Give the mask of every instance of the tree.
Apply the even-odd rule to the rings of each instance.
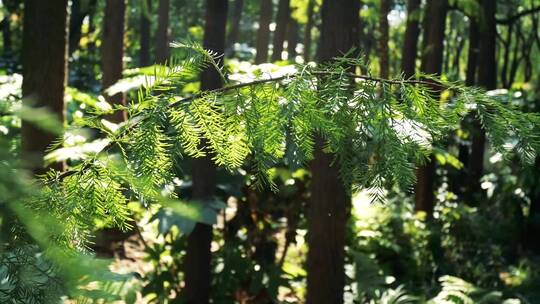
[[[273,40],[273,50],[271,60],[273,61],[277,61],[282,59],[283,46],[286,36],[288,24],[291,17],[290,15],[291,11],[290,6],[290,0],[279,0],[278,6],[278,10],[275,22],[276,26],[274,33]]]
[[[66,84],[67,54],[67,34],[68,0],[53,1],[27,0],[24,7],[23,40],[22,60],[23,66],[23,74],[22,93],[25,105],[36,107],[45,107],[53,113],[60,122],[64,121],[64,89]],[[43,157],[48,146],[56,139],[56,136],[23,121],[22,128],[22,147],[23,155],[29,163],[34,173],[45,173]],[[63,164],[55,164],[55,168],[61,170]]]
[[[141,1],[141,6],[140,37],[139,66],[147,66],[151,64],[150,57],[150,46],[151,32],[150,34],[151,28],[150,18],[151,4],[152,4],[151,0]]]
[[[227,43],[227,49],[232,50],[235,44],[238,40],[240,36],[240,28],[243,8],[244,4],[244,0],[235,0],[233,8],[232,13],[231,27],[229,31],[226,43]]]
[[[124,38],[125,16],[126,4],[125,0],[107,0],[105,6],[104,26],[101,49],[102,61],[102,88],[105,90],[122,78],[124,47]],[[112,96],[107,99],[113,104],[120,105],[125,105],[124,93],[118,93]],[[117,111],[109,118],[116,123],[124,121],[126,118],[124,111]]]
[[[444,37],[448,4],[447,0],[431,0],[427,2],[426,11],[426,16],[424,22],[424,39],[421,69],[423,73],[430,74],[440,75],[442,68]],[[431,218],[434,205],[434,195],[435,161],[433,156],[424,164],[417,168],[417,182],[415,188],[415,211],[424,211]]]
[[[9,15],[5,17],[4,18],[0,23],[3,39],[3,49],[2,51],[4,55],[11,53],[12,49],[12,40],[11,23],[10,19],[12,18]]]
[[[85,1],[77,0],[73,0],[71,7],[71,12],[69,24],[69,53],[70,57],[78,48],[81,37],[81,32],[84,19],[88,16],[89,12],[96,6],[97,0]]]
[[[303,41],[304,49],[304,60],[305,62],[309,62],[311,58],[312,33],[311,33],[313,26],[313,20],[314,10],[316,2],[315,0],[309,0],[306,13],[307,17],[307,22],[304,29],[304,37]]]
[[[380,0],[379,25],[379,64],[380,76],[383,78],[388,78],[389,72],[389,51],[388,49],[389,33],[388,14],[390,13],[391,5],[391,0]]]
[[[184,262],[185,284],[184,295],[188,303],[198,304],[209,303],[211,276],[211,256],[210,247],[212,239],[212,225],[197,223],[192,233],[188,236],[186,254]],[[220,55],[224,55],[227,16],[228,0],[207,0],[203,47]],[[216,184],[216,167],[210,154],[203,157],[193,159],[192,168],[192,199],[203,203],[208,202],[214,195]],[[201,90],[212,90],[222,87],[223,83],[219,72],[214,67],[210,66],[201,73]],[[223,59],[218,63],[223,67]]]
[[[297,56],[296,47],[297,47],[299,38],[298,37],[298,23],[295,19],[291,17],[288,24],[287,31],[287,49],[288,59],[292,61],[294,61],[296,56]]]
[[[158,10],[158,27],[156,33],[156,45],[155,49],[156,53],[156,63],[164,63],[168,60],[169,56],[169,20],[170,0],[160,0]]]
[[[272,19],[272,0],[261,0],[260,12],[258,26],[256,45],[256,54],[255,63],[258,64],[262,63],[267,62],[268,58],[268,48],[270,37],[270,31],[269,26]]]
[[[480,22],[480,28],[479,51],[481,55],[478,59],[478,77],[477,81],[478,85],[488,90],[492,90],[496,88],[497,82],[496,40],[497,34],[495,14],[496,16],[496,1],[480,0],[481,9]],[[471,151],[468,170],[469,177],[468,182],[468,189],[469,199],[471,199],[472,195],[481,191],[480,182],[483,173],[486,136],[484,131],[480,126],[480,122],[475,119],[473,127],[473,133],[471,137]]]
[[[344,263],[345,232],[350,204],[349,191],[340,179],[339,168],[340,166],[333,155],[323,152],[324,140],[321,136],[317,134],[315,141],[314,159],[311,164],[312,179],[310,188],[311,194],[308,213],[308,244],[307,267],[308,274],[307,281],[307,296],[306,303],[310,304],[321,303],[334,303],[338,304],[343,302],[343,290],[345,282]],[[359,2],[352,0],[324,0],[322,6],[322,19],[320,43],[318,51],[318,59],[321,63],[330,61],[335,57],[345,54],[352,48],[358,45]]]
[[[419,19],[421,0],[409,0],[407,3],[407,9],[408,13],[403,47],[402,54],[402,70],[404,74],[405,78],[411,78],[415,73],[416,66],[417,52],[418,38],[420,34]]]

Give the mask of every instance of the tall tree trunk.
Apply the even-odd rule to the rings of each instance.
[[[255,64],[260,64],[268,61],[268,52],[270,36],[270,31],[269,26],[272,19],[272,0],[261,0],[260,12],[259,21],[259,26],[257,34],[256,49],[256,53]]]
[[[479,37],[478,26],[477,22],[476,17],[470,17],[469,32],[469,43],[467,64],[466,77],[466,86],[472,86],[476,84],[476,79],[477,65],[479,52],[478,45]]]
[[[480,27],[481,34],[480,39],[479,54],[480,52],[478,71],[478,85],[488,90],[496,89],[497,83],[496,73],[497,71],[496,52],[496,21],[495,17],[496,11],[496,2],[491,0],[481,0],[482,18],[480,19],[483,23]],[[468,171],[469,173],[468,191],[470,196],[481,191],[480,184],[480,180],[483,174],[483,170],[486,136],[479,121],[475,119],[471,142],[471,153]]]
[[[388,48],[389,36],[389,30],[388,15],[390,11],[391,7],[391,0],[380,0],[379,26],[379,63],[379,74],[381,78],[388,78],[389,72],[389,52]]]
[[[64,121],[64,91],[66,83],[67,57],[67,46],[68,34],[67,30],[68,0],[45,1],[39,0],[26,0],[24,8],[23,39],[22,61],[23,65],[23,72],[22,95],[27,106],[42,107],[47,107],[56,117],[60,121]],[[51,134],[23,121],[22,126],[22,150],[23,156],[28,162],[34,173],[40,174],[45,172],[43,157],[48,146],[55,140],[56,136]],[[63,169],[63,164],[57,164],[53,167],[59,170]]]
[[[2,51],[3,55],[7,55],[11,53],[12,49],[12,35],[11,28],[10,15],[7,15],[1,22],[1,27],[3,39],[3,49]]]
[[[422,64],[422,72],[429,74],[441,75],[444,45],[444,37],[448,4],[448,0],[429,0],[427,4],[426,18],[430,21],[423,20],[425,25]],[[434,195],[435,161],[433,155],[425,164],[420,166],[417,170],[417,183],[415,187],[415,211],[425,211],[428,217],[432,216],[434,205]]]
[[[324,139],[317,133],[314,158],[311,164],[312,178],[310,190],[311,194],[308,215],[308,244],[307,267],[308,272],[306,304],[325,304],[329,303],[338,304],[343,303],[343,291],[345,282],[344,263],[344,252],[346,227],[350,205],[350,196],[339,176],[340,165],[334,155],[323,152]],[[322,6],[322,20],[320,44],[318,50],[318,61],[326,62],[349,51],[353,47],[358,47],[359,2],[355,0],[324,0]]]
[[[150,18],[151,4],[151,0],[143,0],[141,6],[143,6],[141,10],[141,14],[140,19],[141,17],[140,30],[140,44],[139,61],[139,65],[143,67],[151,64],[150,54],[151,24]]]
[[[291,18],[290,18],[287,30],[287,49],[288,59],[294,62],[295,59],[297,55],[296,48],[298,44],[298,23],[295,19]]]
[[[80,41],[82,32],[82,25],[84,20],[89,13],[96,5],[97,0],[86,1],[78,0],[73,0],[71,7],[71,12],[69,24],[69,54],[70,56],[76,51],[79,46]]]
[[[309,0],[306,13],[307,17],[307,22],[304,29],[304,37],[303,41],[304,49],[304,61],[308,63],[311,59],[312,33],[311,33],[313,26],[313,20],[314,10],[316,2],[315,0]]]
[[[101,49],[102,61],[102,88],[105,90],[122,78],[124,45],[124,36],[125,18],[126,4],[125,0],[107,0],[105,8],[104,26]],[[125,105],[124,93],[118,93],[113,96],[108,96],[108,101],[113,104],[120,105]],[[109,117],[112,121],[118,123],[123,121],[127,118],[125,111],[117,111]]]
[[[185,287],[184,294],[188,304],[204,304],[209,303],[211,276],[211,255],[210,248],[212,237],[212,226],[197,222],[195,229],[188,237],[186,253],[184,262],[185,278]],[[218,54],[224,54],[227,16],[228,0],[206,0],[206,17],[203,46],[208,49]],[[213,197],[216,185],[216,168],[210,156],[194,159],[192,167],[193,199],[204,203]],[[201,90],[213,90],[223,85],[219,72],[212,67],[208,67],[201,74]],[[222,59],[218,65],[223,66]]]
[[[287,28],[290,18],[290,0],[279,0],[277,16],[276,17],[276,27],[274,32],[273,41],[273,50],[272,54],[271,61],[277,61],[282,59],[283,44],[285,40]]]
[[[232,13],[231,28],[228,34],[226,44],[227,42],[227,49],[231,51],[234,47],[234,44],[239,41],[240,33],[240,29],[242,13],[243,8],[244,4],[244,0],[235,0]]]
[[[156,63],[164,64],[168,60],[169,56],[169,20],[170,0],[159,0],[158,17],[158,27],[156,33]]]
[[[421,0],[409,0],[407,4],[407,11],[408,11],[405,35],[402,53],[402,70],[406,78],[409,78],[415,75],[415,70],[416,66],[418,38],[420,34],[419,20]]]

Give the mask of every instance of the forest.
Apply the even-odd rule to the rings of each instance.
[[[54,303],[317,304],[540,304],[540,0],[0,0],[0,304]]]

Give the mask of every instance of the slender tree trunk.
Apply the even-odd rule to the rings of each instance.
[[[343,291],[345,282],[344,263],[344,252],[346,227],[350,206],[350,196],[339,176],[340,164],[335,159],[334,155],[323,152],[324,140],[321,136],[317,134],[314,158],[311,164],[312,178],[310,190],[311,194],[308,215],[308,243],[307,268],[308,272],[306,304],[338,304],[343,303]],[[318,60],[323,63],[347,52],[353,47],[358,47],[359,2],[355,0],[324,0],[322,6],[322,20],[320,44],[318,51]]]
[[[22,93],[25,105],[35,107],[45,107],[53,113],[59,121],[64,121],[64,90],[66,83],[68,29],[67,31],[68,5],[68,0],[47,1],[37,0],[26,0],[24,10],[22,64],[23,62],[23,74]],[[34,173],[40,174],[45,172],[43,157],[47,148],[57,137],[23,121],[22,126],[22,152],[25,159]],[[55,164],[54,169],[63,170],[63,164]]]
[[[126,4],[125,0],[107,0],[105,9],[104,26],[101,49],[102,61],[102,88],[105,90],[122,78],[124,45],[124,38],[125,16]],[[125,105],[124,94],[120,93],[108,97],[108,101],[117,105]],[[116,111],[114,115],[111,115],[110,119],[118,124],[126,119],[126,113],[123,111]]]
[[[169,20],[170,0],[159,0],[158,17],[158,26],[156,34],[156,62],[162,64],[168,60],[169,56]]]
[[[407,4],[407,9],[408,13],[405,34],[404,43],[402,53],[402,70],[406,78],[409,78],[415,75],[417,52],[418,38],[420,34],[419,20],[421,0],[409,0]]]
[[[82,25],[84,20],[89,13],[96,5],[97,0],[85,1],[77,0],[73,0],[72,2],[70,18],[69,27],[69,54],[70,56],[78,49],[81,37],[82,31]]]
[[[429,74],[440,75],[442,70],[444,43],[444,37],[448,4],[447,0],[429,0],[427,3],[428,10],[426,12],[426,17],[429,21],[424,20],[425,27],[424,34],[424,45],[422,61],[422,72]],[[426,163],[417,169],[417,183],[415,187],[415,211],[425,211],[428,217],[432,216],[434,204],[434,197],[435,161],[433,155]]]
[[[304,49],[304,60],[305,62],[309,62],[311,60],[312,36],[313,20],[314,10],[316,2],[315,0],[309,0],[306,13],[307,17],[307,22],[304,29],[304,37],[303,41]]]
[[[290,0],[279,0],[277,16],[276,17],[276,27],[274,32],[273,41],[273,50],[272,54],[271,61],[277,61],[282,59],[283,44],[285,40],[287,28],[290,18]]]
[[[12,51],[12,37],[10,17],[8,14],[1,22],[1,24],[3,39],[3,48],[2,52],[5,56],[6,55],[10,54]]]
[[[481,0],[482,18],[483,23],[480,27],[481,32],[480,39],[480,51],[478,71],[478,85],[488,90],[495,89],[497,84],[496,71],[497,73],[496,50],[496,21],[495,17],[496,11],[496,2],[489,0]],[[475,120],[471,142],[471,153],[468,171],[469,173],[468,191],[470,198],[475,193],[481,193],[480,180],[483,174],[483,169],[485,150],[486,135],[479,121]]]
[[[212,237],[212,226],[198,223],[193,231],[188,237],[186,253],[184,262],[185,278],[185,287],[184,294],[188,304],[204,304],[209,303],[211,276],[211,255],[210,248]],[[227,15],[228,0],[206,0],[206,17],[204,39],[203,44],[205,48],[224,55]],[[194,159],[192,167],[193,199],[204,203],[213,197],[216,185],[216,168],[209,154],[208,156]],[[222,86],[222,80],[218,72],[213,67],[209,67],[201,73],[201,90],[212,90]],[[223,61],[219,61],[219,65],[223,66]]]
[[[299,38],[298,37],[298,22],[292,18],[290,18],[287,30],[287,47],[288,59],[294,62],[295,59],[297,55],[296,48],[297,47]]]
[[[268,52],[270,36],[270,31],[269,26],[272,19],[272,0],[261,0],[261,4],[259,20],[259,26],[257,34],[256,49],[256,53],[255,64],[260,64],[268,61]]]
[[[238,42],[240,35],[240,29],[242,13],[243,8],[244,4],[244,0],[235,0],[232,13],[231,28],[228,34],[226,44],[227,42],[227,49],[232,51],[236,42]]]
[[[381,0],[380,4],[379,25],[379,62],[379,72],[381,78],[388,78],[389,74],[389,52],[388,48],[389,36],[389,30],[388,15],[390,11],[391,7],[391,0]]]
[[[471,17],[469,27],[469,43],[467,64],[466,77],[466,86],[472,86],[476,84],[476,79],[477,65],[479,52],[478,45],[479,38],[478,25],[475,17]]]
[[[150,18],[151,4],[151,0],[143,0],[142,4],[143,8],[141,10],[141,14],[140,19],[141,17],[140,30],[140,46],[139,61],[139,65],[143,67],[151,64],[150,54],[151,24]]]

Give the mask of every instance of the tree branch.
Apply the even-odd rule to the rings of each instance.
[[[519,19],[524,16],[535,13],[540,12],[540,5],[539,7],[535,7],[518,13],[505,19],[498,19],[496,20],[497,24],[508,25],[512,24]]]

